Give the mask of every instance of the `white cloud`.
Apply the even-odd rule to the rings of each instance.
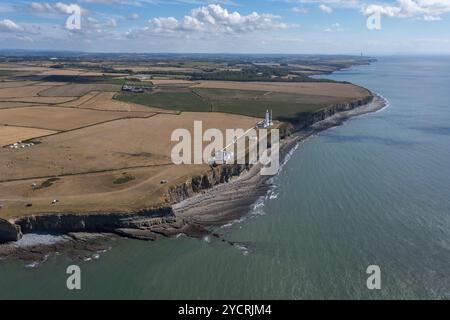
[[[84,25],[82,29],[78,31],[78,33],[86,35],[86,36],[94,34],[94,35],[109,34],[110,30],[117,28],[118,24],[116,19],[112,18],[103,19],[100,21],[95,18],[91,17],[86,17],[83,21],[82,25]]]
[[[0,32],[22,32],[23,30],[24,29],[13,21],[8,19],[3,19],[5,20],[0,20]]]
[[[326,32],[339,32],[343,31],[343,29],[340,24],[340,23],[337,22],[333,24],[329,27],[323,30]]]
[[[68,14],[72,13],[70,7],[71,9],[71,5],[64,4],[64,3],[59,2],[55,4],[54,5],[55,10],[59,12],[60,13],[64,14]]]
[[[320,4],[322,5],[319,5],[319,9],[323,12],[329,14],[333,12],[333,9],[331,7],[324,4]]]
[[[450,0],[397,0],[393,5],[371,5],[365,6],[362,10],[363,14],[368,16],[377,13],[390,17],[403,18],[411,18],[418,17],[422,18],[426,21],[435,21],[441,19],[441,15],[450,11]]]
[[[39,12],[49,12],[54,10],[52,6],[48,3],[41,3],[33,2],[30,4],[30,8],[32,11]]]
[[[118,27],[117,20],[113,18],[109,18],[105,24],[105,27],[114,28]]]
[[[443,19],[440,16],[426,15],[422,18],[426,21],[439,21]]]
[[[248,15],[242,15],[237,12],[230,12],[219,5],[211,4],[211,5],[200,7],[192,10],[190,14],[179,20],[173,17],[160,17],[149,20],[149,26],[146,30],[155,33],[197,32],[220,34],[236,34],[249,33],[259,31],[271,31],[269,30],[288,28],[286,24],[279,22],[280,17],[269,14],[259,14],[255,12]]]
[[[291,11],[297,14],[304,14],[308,13],[308,11],[305,7],[301,6],[297,6],[292,8],[291,7]]]
[[[30,6],[29,4],[29,9],[34,12],[39,13],[61,14],[71,14],[72,12],[71,7],[73,6],[77,6],[79,5],[71,4],[67,4],[60,2],[49,4],[51,3],[45,3],[31,2]]]
[[[75,6],[81,10],[82,26],[82,30],[72,31],[75,33],[82,35],[88,36],[92,34],[98,35],[101,34],[105,34],[109,32],[108,30],[118,27],[117,19],[101,13],[88,11],[76,4],[69,3],[69,4],[60,2],[52,3],[42,3],[32,2],[29,6],[30,10],[38,14],[55,15],[68,15],[72,14]]]
[[[357,8],[359,9],[361,5],[361,1],[359,0],[284,0],[284,1],[289,3],[310,4],[322,4],[327,5],[333,8]]]
[[[119,0],[79,0],[79,2],[101,4],[105,4],[110,5],[119,4],[122,2]]]
[[[128,19],[133,20],[138,20],[140,18],[139,14],[135,13],[131,13],[128,17]]]

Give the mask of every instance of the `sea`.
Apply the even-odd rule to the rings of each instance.
[[[0,261],[0,299],[327,299],[450,299],[450,56],[381,56],[376,62],[327,75],[331,79],[351,82],[368,88],[388,100],[387,107],[377,112],[350,119],[341,126],[324,131],[303,141],[290,153],[278,175],[272,178],[273,186],[267,195],[259,199],[243,219],[219,228],[225,242],[215,238],[194,239],[184,236],[152,242],[123,239],[112,242],[109,250],[92,254],[92,259],[73,260],[64,255],[50,255],[44,263],[27,263],[11,260]],[[67,266],[78,265],[81,271],[81,290],[67,290]],[[368,285],[370,266],[377,266],[377,289]],[[44,236],[43,241],[52,241]]]

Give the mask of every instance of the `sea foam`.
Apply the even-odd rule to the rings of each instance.
[[[29,247],[37,245],[50,245],[63,241],[67,241],[67,238],[63,236],[58,236],[42,234],[24,234],[22,238],[19,240],[13,243],[13,245],[20,248],[21,247]]]

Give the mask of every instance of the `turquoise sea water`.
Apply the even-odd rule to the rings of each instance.
[[[352,81],[384,96],[390,103],[389,107],[379,112],[352,119],[341,126],[321,133],[300,144],[274,181],[275,186],[270,195],[253,210],[244,221],[222,229],[225,238],[240,244],[234,247],[217,240],[203,241],[183,237],[150,243],[124,239],[112,244],[112,250],[102,254],[98,260],[78,263],[82,270],[82,291],[73,292],[66,289],[66,267],[74,262],[64,256],[50,257],[46,263],[34,269],[28,269],[18,262],[0,262],[0,298],[185,298],[194,299],[247,298],[302,299],[319,298],[450,298],[450,89],[450,57],[381,57],[378,62],[330,75],[332,79]],[[382,290],[371,291],[366,288],[366,268],[370,265],[380,265],[382,276]]]

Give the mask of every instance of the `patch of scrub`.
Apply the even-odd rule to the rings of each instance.
[[[123,184],[127,183],[136,179],[134,176],[128,174],[124,174],[123,176],[118,178],[113,181],[113,184],[120,185],[118,184]]]
[[[40,185],[35,188],[36,189],[42,189],[47,188],[53,185],[56,181],[60,180],[60,178],[56,178],[56,177],[54,178],[50,178],[41,183]]]

